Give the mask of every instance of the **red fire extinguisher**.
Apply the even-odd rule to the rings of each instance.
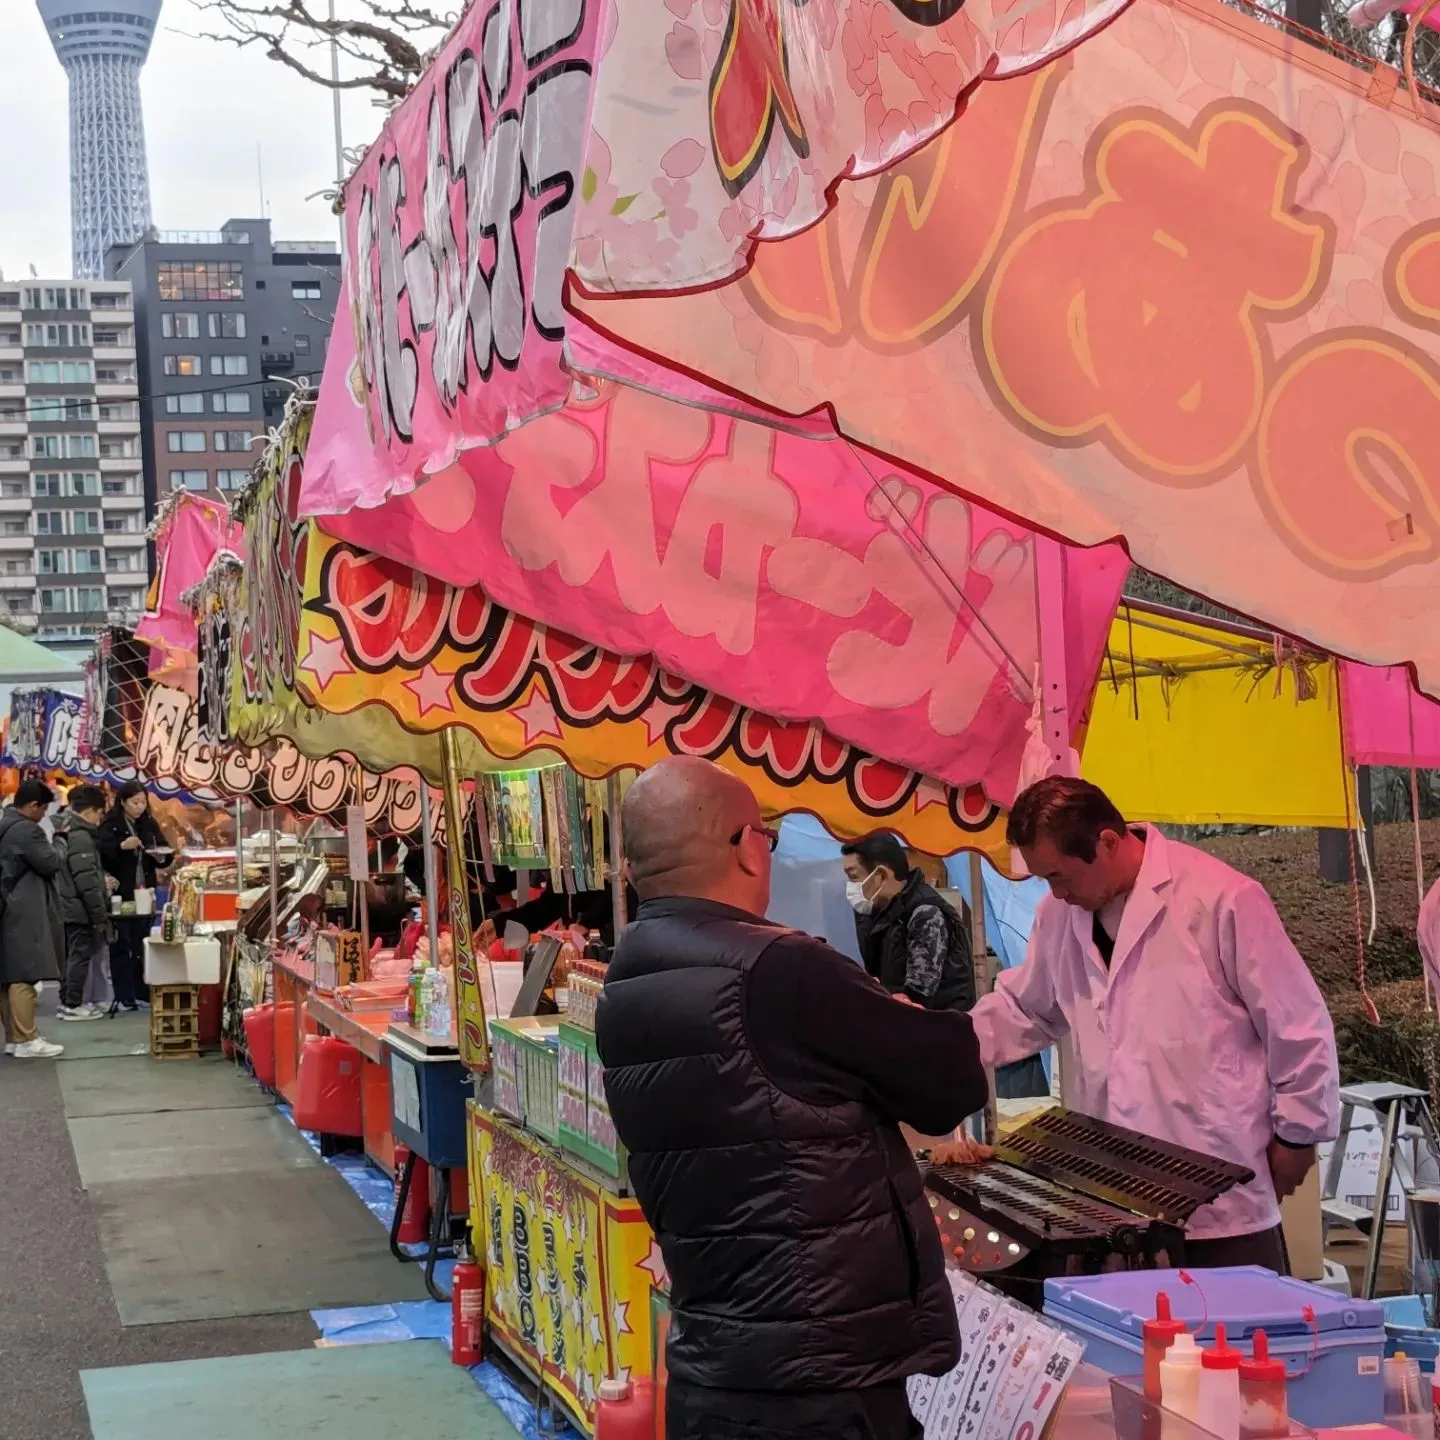
[[[423,1158],[416,1157],[412,1177],[396,1239],[399,1244],[424,1244],[428,1237],[430,1218],[429,1194],[430,1190],[429,1166]],[[396,1200],[398,1205],[401,1179],[410,1153],[404,1145],[395,1145],[395,1176]]]
[[[454,1268],[452,1282],[452,1362],[467,1367],[480,1363],[483,1355],[483,1330],[485,1303],[485,1287],[484,1270],[467,1251],[463,1251]]]

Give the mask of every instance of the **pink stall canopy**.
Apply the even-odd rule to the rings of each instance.
[[[1063,52],[1112,18],[1129,0],[688,0],[605,6],[597,0],[557,0],[550,5],[471,6],[421,81],[398,108],[345,187],[346,268],[306,472],[302,512],[323,515],[376,504],[564,401],[562,284],[569,265],[597,290],[692,287],[730,278],[743,269],[753,236],[792,236],[819,219],[841,175],[875,173],[927,140],[952,119],[962,96],[978,80],[1021,72]]]
[[[718,399],[674,377],[694,406],[612,382],[489,447],[474,450],[410,494],[321,523],[342,540],[463,588],[479,584],[501,605],[620,654],[654,654],[668,670],[734,700],[789,720],[815,720],[843,740],[961,787],[977,783],[1000,805],[1014,798],[1039,660],[1036,567],[1040,546],[1060,552],[1065,586],[1065,636],[1074,728],[1097,669],[1129,561],[1118,545],[1079,549],[1040,535],[836,438],[816,438],[717,413],[704,403]]]
[[[1426,691],[1440,693],[1440,111],[1398,92],[1393,68],[1353,64],[1216,0],[1132,6],[1062,59],[975,88],[958,122],[879,178],[841,184],[832,214],[799,236],[759,244],[745,279],[684,296],[576,295],[575,306],[610,339],[788,415],[829,412],[845,435],[1011,515],[1086,545],[1123,536],[1135,560],[1187,587],[1341,655],[1378,664],[1413,662]]]
[[[1374,667],[1341,662],[1342,715],[1347,758],[1356,765],[1390,765],[1440,768],[1440,704],[1417,692],[1406,666]]]
[[[223,503],[208,497],[183,493],[174,496],[155,533],[157,568],[146,609],[135,629],[135,638],[150,647],[149,673],[155,678],[169,678],[172,685],[193,674],[196,662],[197,635],[193,609],[180,598],[204,578],[212,561],[223,551],[237,557],[243,553],[243,530]]]

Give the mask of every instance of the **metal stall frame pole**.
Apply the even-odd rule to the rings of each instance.
[[[623,872],[623,838],[618,777],[613,774],[606,778],[606,804],[610,820],[610,855],[611,873],[612,923],[616,942],[627,921],[626,893]]]
[[[1043,736],[1053,774],[1070,774],[1072,769],[1069,738],[1068,685],[1065,645],[1065,597],[1064,552],[1060,542],[1039,534],[1035,539],[1035,571],[1039,652],[1039,703]],[[1066,1038],[1055,1047],[1056,1075],[1062,1105],[1068,1103],[1067,1080],[1074,1063],[1068,1058],[1069,1042]]]
[[[433,967],[438,965],[438,925],[437,902],[438,888],[432,815],[429,783],[421,773],[420,786],[422,817],[422,836],[426,898],[427,935],[429,943],[430,962]]]
[[[370,873],[369,838],[367,833],[365,850],[366,858],[365,879],[355,880],[352,876],[352,888],[356,894],[362,946],[361,953],[361,974],[369,976],[370,936],[368,905],[368,881]],[[353,779],[355,804],[363,806],[363,789],[364,781],[363,770],[357,761]]]
[[[451,898],[450,908],[454,959],[454,998],[457,1047],[462,1062],[474,1071],[487,1072],[491,1065],[484,997],[473,951],[473,939],[470,923],[466,837],[467,831],[458,742],[453,726],[441,731],[442,796],[447,834],[447,874]]]
[[[270,940],[272,956],[278,946],[278,912],[279,894],[278,871],[278,848],[276,832],[277,810],[272,807],[269,811],[269,829],[270,843],[269,868]]]
[[[990,991],[990,972],[986,931],[982,856],[972,850],[968,857],[969,864],[972,964],[977,999]],[[998,1107],[995,1071],[986,1066],[988,1096],[985,1108],[976,1118],[981,1132],[978,1137],[983,1144],[994,1146],[998,1133]]]

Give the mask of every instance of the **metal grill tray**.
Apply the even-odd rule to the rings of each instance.
[[[1255,1179],[1251,1170],[1071,1111],[1058,1109],[1046,1112],[995,1147],[997,1160],[1131,1215],[1181,1228],[1194,1212],[1234,1187]]]
[[[1036,1249],[1044,1247],[1057,1253],[1131,1250],[1149,1225],[1124,1211],[1089,1199],[996,1159],[977,1166],[931,1165],[925,1169],[926,1186],[950,1202]]]

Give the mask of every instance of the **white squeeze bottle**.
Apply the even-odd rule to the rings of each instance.
[[[1202,1351],[1199,1392],[1198,1425],[1220,1440],[1238,1440],[1240,1420],[1239,1369],[1242,1353],[1226,1344],[1225,1325],[1216,1323],[1214,1346]]]
[[[1201,1352],[1192,1334],[1183,1332],[1175,1337],[1159,1364],[1163,1409],[1192,1423],[1198,1421],[1201,1368]],[[1188,1427],[1170,1425],[1170,1433],[1183,1433]],[[1162,1416],[1162,1436],[1166,1433]]]

